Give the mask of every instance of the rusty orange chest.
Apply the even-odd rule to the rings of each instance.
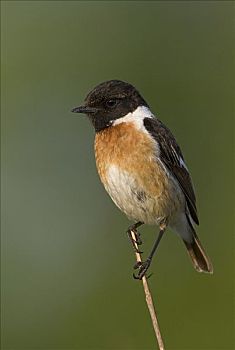
[[[117,125],[103,130],[97,133],[95,139],[95,154],[97,167],[101,180],[109,194],[115,203],[130,219],[152,224],[160,222],[166,218],[171,216],[178,210],[181,205],[181,194],[176,183],[168,176],[164,168],[158,160],[159,151],[157,143],[151,137],[148,133],[137,129],[133,123],[121,123]]]

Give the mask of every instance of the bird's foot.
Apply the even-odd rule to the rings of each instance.
[[[132,243],[134,249],[136,253],[142,254],[143,252],[138,250],[136,246],[138,246],[142,244],[142,240],[141,239],[140,234],[137,230],[135,225],[133,225],[128,229],[127,233]],[[132,233],[133,231],[135,235],[135,239],[133,238]]]
[[[140,234],[136,229],[135,233],[136,239],[136,243],[139,247],[140,244],[141,246],[143,242],[142,242]]]
[[[139,269],[138,273],[137,275],[133,273],[133,275],[134,279],[138,279],[141,280],[146,273],[151,263],[151,259],[148,258],[146,261],[142,262],[138,262],[134,265],[134,269]],[[150,275],[146,278],[148,278],[152,275]]]

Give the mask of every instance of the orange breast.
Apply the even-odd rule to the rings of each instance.
[[[171,218],[177,211],[181,210],[184,201],[182,193],[174,179],[167,173],[158,158],[159,152],[157,143],[144,131],[137,130],[132,123],[122,123],[97,133],[95,139],[95,153],[97,168],[102,182],[117,206],[131,218],[148,223],[160,222],[164,218]],[[144,192],[147,198],[145,204],[141,203],[141,209],[139,202],[134,200],[133,192],[137,191]],[[110,179],[110,169],[114,168],[119,170],[115,178]],[[141,214],[134,216],[140,208]],[[129,174],[129,178],[125,175],[122,181],[123,174]]]
[[[142,187],[153,195],[158,195],[165,183],[165,171],[156,163],[156,155],[158,151],[156,144],[147,133],[137,130],[132,123],[122,123],[104,130],[96,134],[95,141],[95,154],[97,167],[101,180],[105,185],[106,181],[106,173],[110,165],[113,164],[135,176],[141,187]]]

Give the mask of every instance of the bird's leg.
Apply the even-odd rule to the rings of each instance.
[[[138,262],[134,267],[135,269],[139,269],[139,271],[137,275],[133,274],[134,278],[137,279],[141,280],[147,271],[151,263],[153,257],[155,253],[163,235],[165,231],[167,226],[165,222],[165,221],[160,224],[160,231],[152,249],[147,259],[143,262]]]
[[[142,253],[136,249],[136,245],[135,244],[139,245],[138,246],[142,244],[141,237],[140,239],[140,234],[137,230],[138,227],[144,224],[142,222],[138,222],[132,225],[128,228],[127,233],[130,239],[133,246],[135,252],[140,253]],[[135,241],[133,238],[131,234],[131,232],[134,232],[135,234]]]

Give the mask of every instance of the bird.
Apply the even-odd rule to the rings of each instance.
[[[91,90],[86,97],[83,104],[72,109],[72,112],[85,114],[91,122],[95,130],[94,149],[97,169],[100,179],[109,195],[116,205],[133,223],[127,231],[130,237],[133,230],[136,234],[136,242],[139,246],[142,242],[137,228],[143,224],[159,226],[159,230],[157,238],[147,259],[136,264],[134,268],[138,270],[134,277],[141,280],[145,276],[162,237],[168,227],[182,239],[194,267],[199,272],[213,273],[213,266],[202,245],[196,232],[195,226],[199,224],[196,203],[196,198],[192,180],[181,150],[171,131],[152,113],[148,104],[135,87],[129,83],[119,80],[110,80],[101,83]]]

